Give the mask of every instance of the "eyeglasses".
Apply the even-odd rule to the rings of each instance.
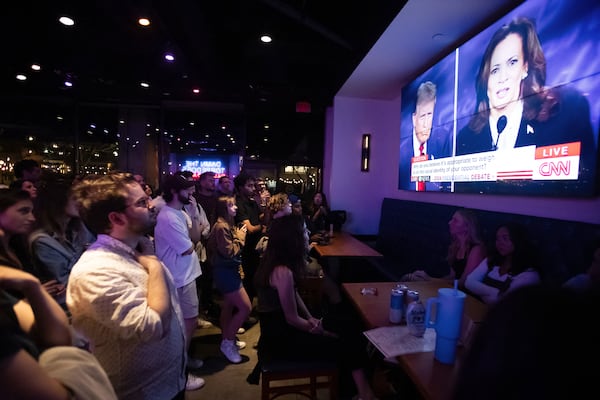
[[[126,206],[126,208],[128,207],[145,208],[149,208],[152,206],[151,201],[152,200],[148,197],[146,197],[140,199],[134,203]]]

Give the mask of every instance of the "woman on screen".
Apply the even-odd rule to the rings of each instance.
[[[477,99],[475,112],[468,124],[458,133],[456,155],[508,149],[531,145],[542,146],[576,142],[581,142],[581,152],[589,152],[593,155],[595,146],[590,119],[589,105],[587,99],[571,87],[554,87],[549,89],[544,86],[546,81],[546,60],[533,21],[520,16],[494,33],[484,53],[476,79],[476,91]]]

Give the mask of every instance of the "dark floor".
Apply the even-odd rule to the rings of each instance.
[[[192,343],[192,355],[204,360],[204,366],[195,372],[206,380],[206,385],[201,390],[186,392],[186,399],[190,400],[197,399],[232,399],[241,400],[260,399],[260,386],[247,384],[246,377],[254,368],[257,358],[253,344],[257,341],[260,334],[260,328],[257,323],[238,338],[247,343],[247,347],[239,352],[244,360],[239,364],[231,364],[221,353],[219,347],[221,339],[221,330],[217,327],[198,329]]]
[[[206,380],[206,386],[196,391],[186,392],[186,400],[207,399],[217,399],[253,400],[260,399],[260,385],[251,385],[246,382],[246,378],[254,367],[257,359],[253,345],[258,339],[261,327],[257,324],[238,337],[239,339],[247,342],[247,347],[240,351],[244,360],[239,364],[230,364],[219,351],[220,335],[220,329],[216,327],[200,329],[197,332],[193,342],[193,354],[197,357],[205,359],[205,366],[195,372]],[[401,383],[404,379],[397,367],[386,364],[380,360],[375,360],[376,366],[372,372],[372,380],[376,393],[381,400],[394,400],[399,399],[406,400],[415,399],[414,391],[409,385],[403,388]],[[283,400],[301,399],[305,400],[307,398],[297,395],[284,395],[279,398]],[[318,394],[318,399],[329,399],[328,391],[320,390]]]
[[[247,347],[239,352],[244,360],[239,364],[230,364],[220,351],[219,346],[221,340],[220,329],[216,326],[197,330],[192,343],[192,353],[195,357],[203,359],[205,363],[203,367],[195,372],[206,380],[206,385],[202,389],[186,393],[186,400],[206,399],[217,400],[221,399],[250,400],[260,399],[260,385],[251,385],[246,382],[246,378],[255,366],[257,359],[257,353],[253,346],[257,341],[260,335],[260,323],[248,328],[244,334],[238,335],[239,340],[247,342]],[[375,350],[372,354],[372,364],[369,372],[377,395],[381,400],[394,400],[398,399],[407,400],[418,399],[409,379],[404,375],[398,366],[391,365],[383,361]],[[342,272],[341,277],[344,281],[381,281],[386,280],[368,265],[358,260],[342,260],[340,267]],[[302,399],[307,398],[297,395],[285,395],[278,398],[283,400]],[[329,398],[327,391],[323,390],[318,393],[318,400]],[[342,309],[351,312],[351,306],[345,303]],[[349,388],[345,388],[344,392],[353,391]]]

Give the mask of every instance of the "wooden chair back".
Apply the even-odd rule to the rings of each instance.
[[[323,276],[306,276],[297,281],[297,289],[300,296],[311,313],[316,317],[321,317],[323,306],[322,302],[323,294]]]

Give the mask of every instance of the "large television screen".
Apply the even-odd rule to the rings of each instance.
[[[593,196],[597,194],[600,103],[600,5],[597,0],[583,0],[575,2],[552,0],[530,0],[518,7],[455,50],[402,89],[399,171],[399,190],[530,195],[570,197]]]

